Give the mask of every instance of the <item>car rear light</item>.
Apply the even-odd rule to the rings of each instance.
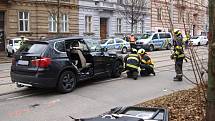
[[[40,59],[36,59],[31,61],[33,67],[34,66],[44,68],[49,66],[51,63],[51,59],[49,58],[43,57]]]

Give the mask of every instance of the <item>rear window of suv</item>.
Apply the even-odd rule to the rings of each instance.
[[[26,44],[22,45],[18,51],[20,53],[27,53],[40,54],[45,51],[46,47],[47,49],[48,44],[44,43],[24,43]]]

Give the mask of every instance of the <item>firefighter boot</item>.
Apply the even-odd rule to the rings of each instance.
[[[155,76],[156,75],[154,70],[153,68],[152,74]]]
[[[133,72],[133,79],[136,80],[137,80],[138,76],[138,72],[134,71],[136,72]]]
[[[127,78],[132,78],[132,74],[131,71],[127,71],[126,74],[127,72]]]
[[[174,81],[182,81],[182,76],[176,76],[175,78],[174,76]]]

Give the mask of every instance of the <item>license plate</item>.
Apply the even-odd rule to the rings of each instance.
[[[136,46],[137,49],[138,47],[138,49],[142,47],[140,46]]]
[[[29,61],[22,60],[18,60],[17,64],[20,65],[28,65],[29,63]]]

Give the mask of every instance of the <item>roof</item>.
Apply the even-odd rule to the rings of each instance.
[[[71,39],[84,39],[86,37],[77,36],[73,36],[75,37],[52,37],[48,38],[50,37],[40,40],[41,41],[43,41],[52,42],[60,40]]]

